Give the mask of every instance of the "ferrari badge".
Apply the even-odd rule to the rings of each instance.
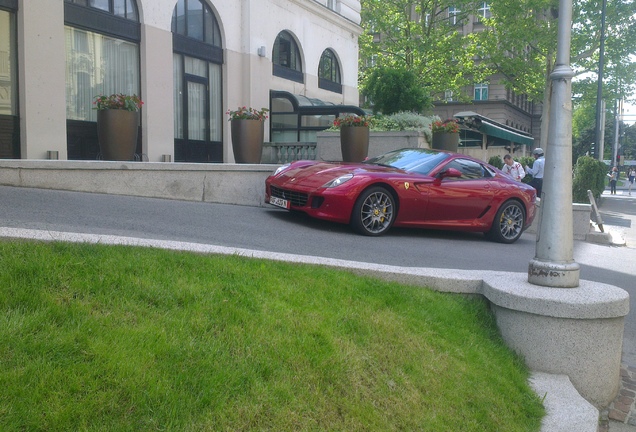
[[[409,182],[405,182],[404,185],[405,189],[408,190],[410,186]]]

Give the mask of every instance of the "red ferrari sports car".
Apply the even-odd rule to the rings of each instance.
[[[266,202],[284,209],[302,211],[315,218],[350,224],[354,230],[364,235],[377,236],[385,233],[393,226],[483,232],[491,239],[503,243],[514,243],[535,218],[536,190],[530,186],[516,181],[496,168],[477,159],[464,155],[427,149],[413,148],[394,151],[357,163],[308,161],[304,160],[281,166],[266,180]]]

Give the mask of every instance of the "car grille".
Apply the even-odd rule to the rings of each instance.
[[[288,200],[292,206],[300,207],[304,207],[306,204],[308,199],[308,195],[303,193],[286,190],[273,186],[270,187],[271,192],[271,196]]]

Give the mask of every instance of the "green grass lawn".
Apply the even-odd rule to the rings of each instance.
[[[215,256],[131,247],[3,241],[0,246],[0,431],[226,431],[253,430],[288,431],[310,430],[355,431],[538,431],[544,410],[539,399],[527,385],[528,372],[522,361],[504,346],[485,301],[356,276],[345,271],[232,256]]]

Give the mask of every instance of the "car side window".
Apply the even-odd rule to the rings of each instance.
[[[447,164],[445,168],[454,168],[460,171],[463,175],[458,179],[463,180],[487,178],[492,177],[491,173],[482,165],[476,162],[466,159],[455,159]]]

